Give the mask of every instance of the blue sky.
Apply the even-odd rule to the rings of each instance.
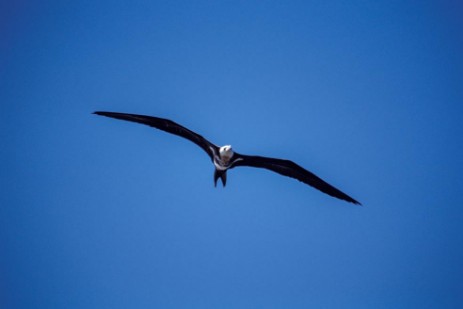
[[[0,4],[0,102],[1,157],[0,234],[0,301],[3,308],[452,308],[462,307],[463,248],[463,178],[463,122],[463,39],[462,6],[454,1],[115,1],[36,2],[24,0]],[[163,116],[191,128],[218,145],[230,144],[241,153],[292,159],[365,204],[362,208],[334,199],[294,180],[259,169],[238,168],[229,172],[227,188],[213,188],[213,166],[200,148],[177,137],[141,125],[90,115],[95,109]]]

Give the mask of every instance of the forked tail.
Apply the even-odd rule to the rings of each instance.
[[[220,178],[222,182],[224,188],[226,186],[226,182],[227,176],[226,171],[222,171],[215,169],[214,174],[214,182],[215,188],[217,185],[217,180]]]

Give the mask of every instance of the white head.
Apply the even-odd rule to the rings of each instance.
[[[231,145],[226,145],[221,147],[220,146],[219,152],[222,159],[228,160],[232,157],[234,153],[232,149]]]

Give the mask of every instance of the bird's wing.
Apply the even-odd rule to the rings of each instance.
[[[289,160],[270,158],[258,156],[251,156],[235,153],[236,157],[234,158],[232,167],[245,166],[263,168],[273,171],[282,175],[294,178],[319,190],[331,196],[356,204],[361,205],[359,202],[329,184],[314,174],[310,172],[293,162]]]
[[[200,135],[170,120],[156,117],[133,114],[100,111],[96,111],[94,114],[113,118],[123,120],[135,122],[153,127],[164,131],[187,139],[191,141],[203,149],[212,159],[215,151],[219,148]]]

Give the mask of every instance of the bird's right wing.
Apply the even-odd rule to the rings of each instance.
[[[172,134],[182,137],[191,141],[200,147],[213,159],[214,151],[217,151],[218,147],[200,135],[172,121],[167,119],[150,116],[122,113],[99,111],[93,112],[95,114],[122,120],[130,121],[138,123],[147,125]]]
[[[259,156],[251,156],[235,153],[236,157],[233,161],[232,167],[243,166],[255,167],[260,168],[264,168],[280,174],[286,176],[296,179],[317,189],[331,196],[356,204],[361,205],[360,203],[346,194],[326,182],[311,172],[303,168],[297,164],[289,160],[278,159]]]

